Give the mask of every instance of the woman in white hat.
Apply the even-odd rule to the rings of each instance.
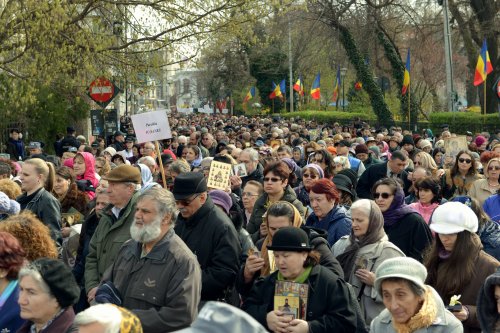
[[[462,333],[463,329],[461,323],[446,308],[436,291],[431,287],[424,284],[427,274],[426,268],[413,258],[405,257],[398,257],[385,260],[377,269],[374,286],[380,295],[386,308],[371,323],[370,333],[410,333],[414,332],[441,333]]]
[[[483,251],[480,239],[476,234],[478,227],[478,218],[471,208],[459,202],[448,202],[436,208],[431,219],[430,228],[437,234],[433,244],[425,259],[425,265],[429,273],[426,282],[436,289],[445,304],[449,304],[453,296],[461,295],[460,301],[462,306],[458,307],[453,313],[463,324],[465,332],[481,332],[476,313],[476,301],[481,287],[487,276],[491,275],[500,265],[498,261]]]

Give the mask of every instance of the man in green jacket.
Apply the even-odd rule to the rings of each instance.
[[[85,286],[89,303],[91,303],[94,299],[97,288],[106,269],[112,265],[120,249],[124,242],[131,238],[130,233],[130,227],[133,221],[135,212],[136,202],[139,192],[141,181],[141,175],[138,168],[128,165],[120,165],[108,173],[103,179],[107,180],[109,184],[107,191],[108,193],[110,205],[104,209],[103,213],[96,230],[89,244],[89,253],[86,259],[85,270]]]

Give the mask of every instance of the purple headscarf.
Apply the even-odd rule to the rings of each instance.
[[[400,221],[403,217],[409,214],[418,212],[404,202],[405,197],[403,189],[398,185],[394,195],[394,198],[388,210],[383,212],[384,220],[384,226],[389,227]]]

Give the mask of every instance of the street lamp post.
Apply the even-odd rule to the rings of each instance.
[[[345,77],[347,72],[347,68],[343,67],[340,70],[340,74],[342,81],[342,111],[345,111]]]

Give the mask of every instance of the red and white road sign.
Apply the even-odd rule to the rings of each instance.
[[[114,96],[114,87],[113,83],[104,77],[100,77],[95,80],[90,84],[89,91],[90,96],[94,101],[104,103],[110,101]]]

